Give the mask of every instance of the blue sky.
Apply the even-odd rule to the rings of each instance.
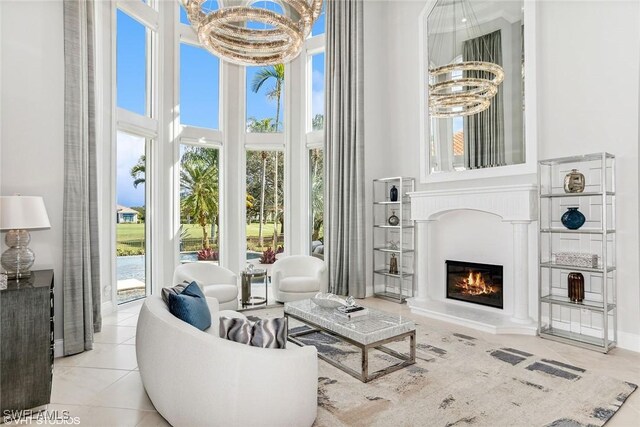
[[[215,129],[219,129],[219,80],[220,60],[203,48],[185,44],[180,45],[180,103],[179,107],[181,123],[193,126]],[[145,67],[146,37],[146,30],[143,25],[119,9],[117,15],[117,42],[116,54],[117,106],[142,115],[149,115],[146,104],[146,71]],[[126,206],[144,206],[144,184],[134,189],[129,171],[144,151],[144,139],[119,132],[117,153],[118,157],[117,174],[117,203]],[[266,95],[274,86],[273,80],[265,83],[257,94],[251,91],[250,86],[254,75],[262,67],[247,67],[247,118],[254,117],[259,119],[276,117],[276,101],[267,99]],[[324,112],[324,53],[312,57],[312,115]],[[312,35],[322,34],[325,25],[324,12],[312,27]],[[254,3],[254,7],[261,7],[281,12],[280,6],[267,0]],[[217,1],[207,0],[205,7],[217,10]],[[182,7],[180,21],[186,24],[190,23]],[[250,22],[249,26],[255,28],[264,28],[264,24]],[[280,117],[284,117],[284,109],[282,104]]]

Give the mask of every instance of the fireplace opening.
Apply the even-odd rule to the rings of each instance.
[[[503,267],[499,265],[482,264],[447,260],[446,265],[447,270],[446,283],[447,298],[503,309]]]

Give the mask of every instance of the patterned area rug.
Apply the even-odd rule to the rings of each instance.
[[[602,426],[613,416],[637,386],[623,381],[591,374],[586,367],[573,366],[554,360],[542,358],[519,349],[497,346],[472,336],[456,333],[435,327],[417,324],[417,357],[416,364],[376,379],[365,384],[323,361],[319,361],[318,416],[315,425],[320,426],[556,426]],[[301,341],[315,345],[321,352],[359,371],[360,356],[357,348],[324,334],[314,333],[300,337]],[[393,357],[379,351],[371,351],[369,359],[370,373],[399,361]],[[253,316],[264,317],[282,316],[282,307],[250,312]],[[410,344],[406,341],[387,345],[396,351],[407,353]],[[305,327],[292,321],[290,328],[297,330]]]

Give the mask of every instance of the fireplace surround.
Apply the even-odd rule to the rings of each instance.
[[[535,266],[535,243],[528,238],[535,235],[530,225],[537,220],[537,186],[530,184],[518,184],[458,189],[443,189],[411,192],[411,219],[415,221],[416,239],[416,263],[415,278],[417,286],[417,296],[407,301],[412,313],[492,333],[536,335],[538,325],[531,319],[537,315],[534,305],[537,280]],[[446,297],[444,261],[460,259],[503,265],[503,309],[458,301]],[[448,219],[453,212],[465,215],[461,227],[453,226]],[[458,242],[463,238],[461,245],[445,243],[452,240],[449,236]],[[471,237],[461,237],[462,232]],[[491,243],[486,246],[482,241]],[[448,233],[459,233],[452,236]],[[493,236],[500,236],[497,240]]]

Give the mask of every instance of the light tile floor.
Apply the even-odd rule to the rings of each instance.
[[[137,367],[135,351],[135,328],[141,303],[137,302],[121,308],[117,313],[106,316],[103,320],[103,331],[96,335],[95,350],[71,357],[55,359],[52,396],[52,403],[48,406],[50,411],[67,411],[71,417],[78,417],[82,426],[164,426],[169,425],[155,410],[144,390]],[[640,354],[616,348],[606,355],[534,337],[510,335],[492,335],[448,324],[448,328],[455,332],[467,333],[497,344],[514,346],[542,357],[552,357],[558,360],[584,367],[599,374],[613,377],[640,384]],[[640,426],[640,391],[636,391],[606,426],[613,427]],[[422,324],[435,321],[411,314],[406,306],[373,298],[369,298],[362,304],[410,317]]]

